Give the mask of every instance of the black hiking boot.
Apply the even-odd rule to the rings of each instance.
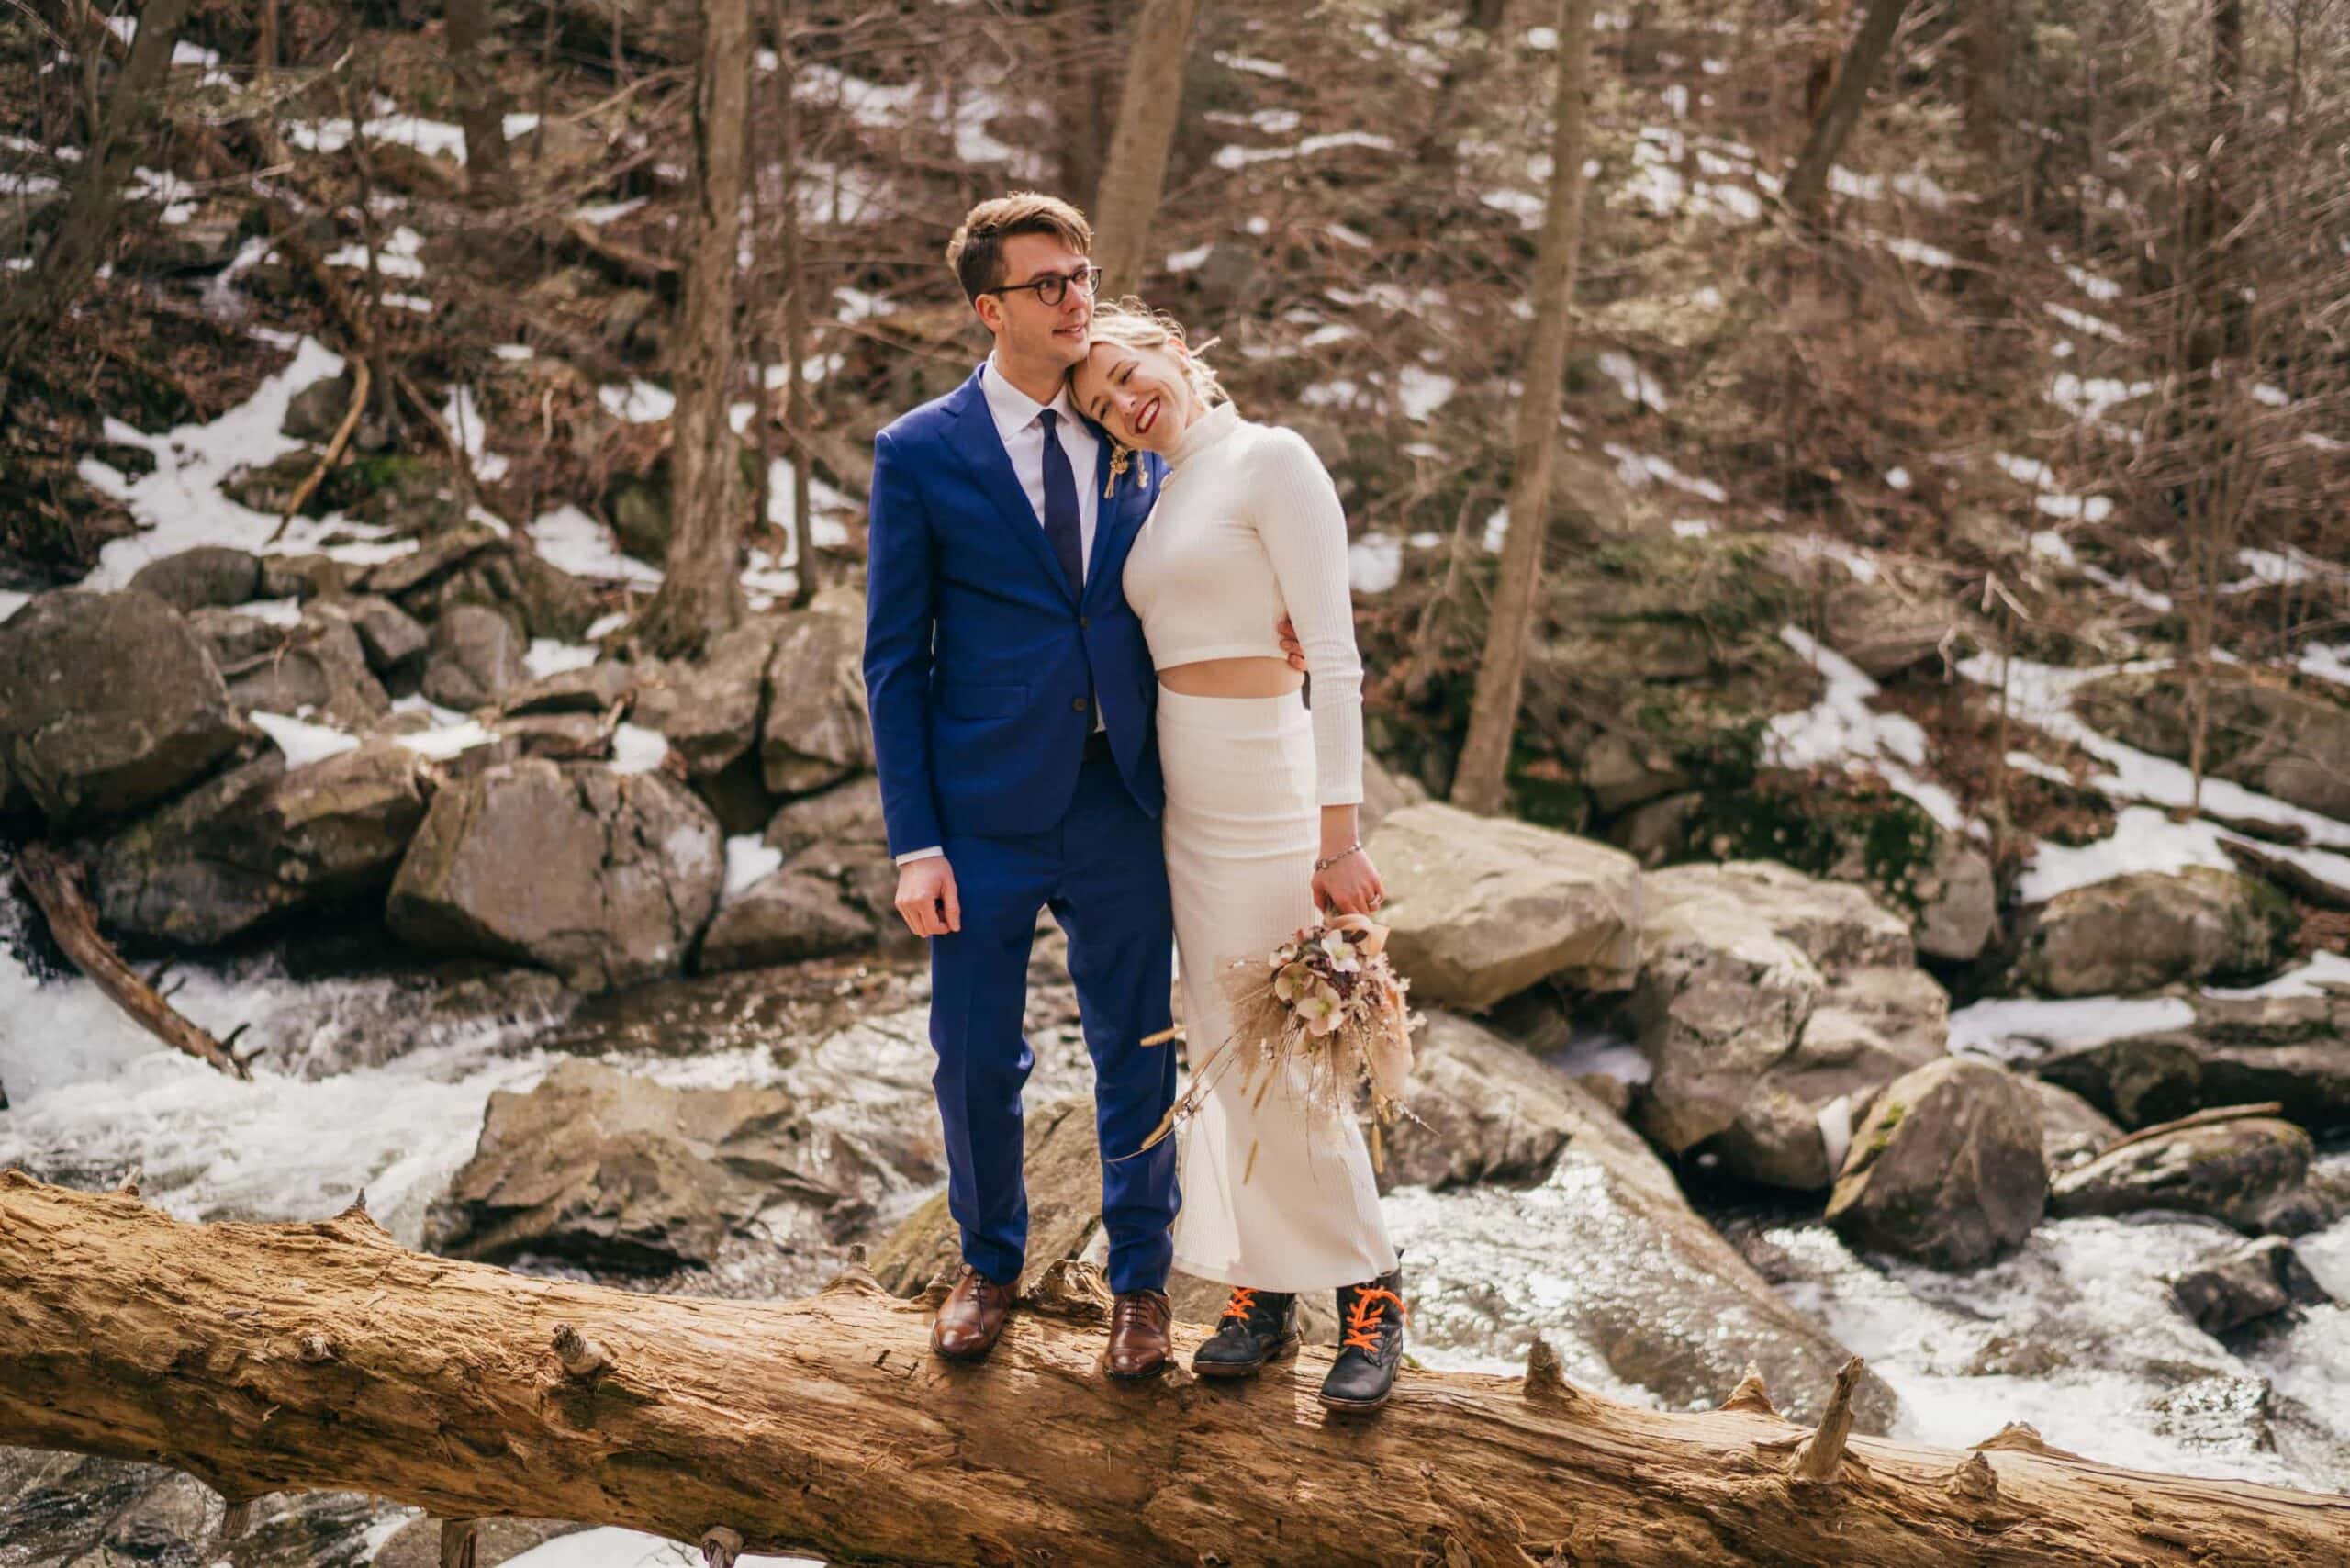
[[[1196,1349],[1192,1363],[1195,1375],[1210,1378],[1250,1377],[1268,1362],[1295,1350],[1300,1340],[1296,1295],[1237,1286],[1222,1314],[1217,1331]]]
[[[1341,1330],[1340,1350],[1319,1392],[1322,1405],[1335,1411],[1373,1411],[1385,1403],[1393,1388],[1404,1353],[1405,1308],[1401,1294],[1402,1271],[1400,1266],[1369,1282],[1341,1287],[1336,1294]]]

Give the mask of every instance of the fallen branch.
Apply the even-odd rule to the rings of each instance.
[[[350,403],[322,457],[296,491],[267,543],[274,543],[307,502],[341,457],[364,412],[372,386],[372,375],[364,356],[352,357],[353,388]]]
[[[25,846],[17,860],[17,872],[28,893],[43,912],[54,939],[78,969],[143,1028],[171,1047],[240,1079],[250,1079],[248,1068],[210,1035],[177,1012],[128,965],[96,928],[95,914],[82,889],[80,867],[52,847],[38,843]]]
[[[927,1313],[890,1296],[857,1264],[811,1300],[773,1304],[634,1294],[410,1253],[354,1206],[321,1223],[190,1225],[125,1195],[82,1193],[6,1171],[0,1190],[0,1442],[172,1464],[235,1499],[290,1489],[363,1489],[454,1522],[525,1514],[636,1529],[701,1547],[710,1560],[781,1551],[878,1563],[1608,1564],[1612,1568],[1842,1565],[1846,1568],[2166,1568],[2350,1562],[2350,1497],[2123,1470],[2054,1452],[2020,1428],[1959,1452],[1848,1434],[1832,1413],[1817,1433],[1773,1417],[1756,1387],[1733,1409],[1682,1414],[1633,1407],[1569,1384],[1541,1352],[1524,1379],[1408,1371],[1391,1406],[1368,1422],[1324,1415],[1304,1394],[1328,1363],[1318,1350],[1248,1385],[1204,1385],[1180,1371],[1138,1388],[1102,1374],[1102,1328],[1030,1306],[982,1366],[944,1364],[926,1350]],[[1055,1313],[1102,1304],[1098,1271],[1069,1264]]]

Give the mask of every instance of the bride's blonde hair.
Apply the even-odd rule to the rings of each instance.
[[[1221,340],[1212,337],[1195,346],[1188,344],[1181,325],[1171,315],[1153,309],[1136,297],[1129,296],[1096,304],[1092,313],[1089,342],[1107,342],[1132,349],[1159,349],[1173,342],[1183,349],[1175,356],[1181,366],[1187,386],[1204,409],[1231,399],[1203,355]]]

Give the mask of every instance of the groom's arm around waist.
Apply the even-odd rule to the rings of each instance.
[[[912,469],[887,431],[877,436],[868,519],[867,612],[864,667],[890,851],[902,862],[936,849],[943,840],[933,787],[929,713],[935,609],[934,555],[928,516]]]

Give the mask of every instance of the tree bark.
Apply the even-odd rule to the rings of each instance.
[[[1550,188],[1535,281],[1535,325],[1517,414],[1509,518],[1468,730],[1450,795],[1455,804],[1485,814],[1502,811],[1506,801],[1506,767],[1539,604],[1582,218],[1594,5],[1591,0],[1561,0]]]
[[[953,1367],[929,1355],[924,1307],[891,1297],[858,1265],[811,1300],[770,1304],[632,1294],[407,1252],[354,1206],[320,1223],[188,1225],[126,1195],[75,1193],[7,1170],[0,1186],[0,1442],[163,1463],[187,1471],[239,1505],[273,1491],[358,1488],[459,1521],[521,1513],[624,1527],[731,1549],[883,1563],[1608,1564],[1612,1568],[1841,1567],[1846,1568],[2176,1568],[2337,1562],[2350,1552],[2350,1497],[2126,1471],[2062,1453],[2012,1425],[1964,1454],[1852,1435],[1833,1402],[1816,1430],[1780,1419],[1753,1373],[1718,1412],[1670,1414],[1621,1405],[1569,1384],[1539,1340],[1524,1378],[1408,1371],[1393,1403],[1369,1423],[1326,1417],[1292,1391],[1326,1364],[1318,1350],[1252,1387],[1206,1386],[1180,1371],[1140,1389],[1113,1385],[1100,1372],[1103,1328],[1069,1315],[1104,1307],[1098,1271],[1065,1263],[1046,1282],[1058,1314],[1021,1311],[984,1367]]]
[[[1148,0],[1135,25],[1113,136],[1092,214],[1095,235],[1093,260],[1102,268],[1104,292],[1112,296],[1140,288],[1147,267],[1150,232],[1158,205],[1167,160],[1180,116],[1186,57],[1201,0]]]
[[[498,33],[491,11],[492,0],[446,0],[446,40],[455,83],[459,119],[464,139],[469,199],[480,206],[496,202],[507,190],[509,165],[504,123],[508,99],[498,76]]]
[[[55,329],[99,268],[121,208],[121,191],[140,156],[142,133],[154,119],[179,30],[190,7],[190,0],[147,0],[127,57],[116,79],[95,145],[87,148],[63,218],[25,282],[0,293],[0,386],[31,343]]]
[[[663,584],[639,628],[643,642],[665,656],[688,656],[743,619],[745,608],[738,567],[737,474],[727,409],[734,381],[735,307],[752,58],[750,0],[703,0],[701,52],[692,113],[695,174],[684,265],[683,316],[671,370],[677,399],[669,456],[671,525]]]
[[[811,415],[806,362],[810,350],[808,298],[809,276],[800,220],[800,129],[796,97],[796,56],[791,35],[792,0],[777,0],[779,105],[779,149],[785,316],[784,351],[787,359],[785,418],[793,473],[794,607],[811,604],[820,585],[812,523],[809,445],[804,436]]]
[[[1785,206],[1797,217],[1808,220],[1815,217],[1825,192],[1829,172],[1864,108],[1870,83],[1888,52],[1907,0],[1871,0],[1860,29],[1839,65],[1824,106],[1813,120],[1807,140],[1782,193]]]
[[[1043,22],[1054,47],[1057,75],[1054,96],[1056,158],[1059,188],[1073,197],[1100,190],[1104,145],[1109,132],[1108,59],[1114,38],[1105,0],[1057,0],[1046,8]]]

